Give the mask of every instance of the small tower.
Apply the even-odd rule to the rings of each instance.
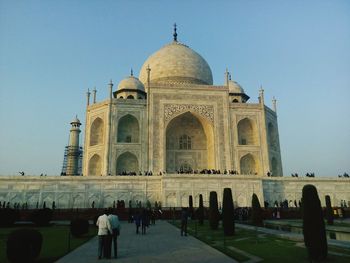
[[[75,119],[70,123],[71,125],[69,140],[69,144],[67,148],[67,160],[66,175],[68,176],[72,176],[79,175],[79,159],[81,154],[81,150],[79,146],[79,135],[81,131],[79,127],[80,127],[81,123],[77,117],[75,117]]]

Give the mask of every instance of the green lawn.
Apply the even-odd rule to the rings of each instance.
[[[43,243],[41,251],[39,258],[37,262],[40,263],[46,263],[53,262],[59,258],[63,256],[69,252],[68,247],[69,226],[57,226],[41,227],[27,226],[22,228],[28,228],[35,229],[41,232],[43,239]],[[22,227],[12,227],[8,228],[0,228],[0,262],[4,263],[8,263],[6,255],[6,242],[8,234],[17,229]],[[70,251],[78,247],[90,239],[97,234],[96,227],[90,226],[88,235],[81,238],[75,238],[71,236],[70,243]]]
[[[208,222],[205,222],[203,226],[196,226],[195,221],[189,221],[188,228],[188,232],[200,240],[221,251],[240,262],[250,259],[242,253],[233,249],[236,248],[242,251],[258,257],[264,259],[264,262],[279,263],[283,260],[283,263],[288,263],[303,262],[308,263],[307,252],[303,246],[303,242],[298,242],[282,239],[274,236],[243,229],[237,228],[234,237],[224,237],[222,227],[215,231],[209,228]],[[327,262],[350,262],[350,249],[346,249],[329,247],[329,256]],[[175,225],[179,228],[179,221],[175,221]],[[337,255],[331,254],[333,252],[343,254],[341,255]]]

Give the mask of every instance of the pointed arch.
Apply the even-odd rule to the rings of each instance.
[[[124,172],[128,173],[132,172],[136,172],[136,174],[139,170],[139,166],[137,157],[133,154],[129,152],[126,152],[122,154],[117,158],[116,172],[117,174],[121,174]]]
[[[277,160],[274,156],[273,158],[272,156],[271,163],[272,176],[279,176],[279,169]]]
[[[101,157],[97,154],[94,154],[90,159],[88,167],[88,175],[97,176],[101,175],[102,173],[102,161]]]
[[[171,119],[167,125],[165,131],[165,136],[166,158],[165,167],[168,172],[174,172],[178,170],[185,169],[194,170],[211,169],[215,169],[214,141],[213,128],[210,122],[203,117],[191,111],[187,111]]]
[[[278,138],[277,131],[274,125],[270,122],[268,124],[268,139],[270,147],[273,150],[277,150],[278,148]]]
[[[90,146],[98,145],[103,143],[103,129],[104,123],[102,119],[98,117],[93,122],[90,129]]]
[[[248,118],[244,118],[238,122],[237,128],[238,130],[238,144],[241,145],[257,145],[258,142],[257,137],[256,126],[254,121]]]
[[[139,123],[137,119],[137,118],[130,114],[128,114],[119,119],[118,126],[117,142],[128,143],[139,143],[140,139],[140,132]]]
[[[244,155],[240,160],[240,168],[241,174],[254,174],[258,173],[258,166],[256,161],[253,155],[249,153],[249,154]]]

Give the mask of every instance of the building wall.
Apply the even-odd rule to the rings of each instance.
[[[37,201],[41,207],[44,201],[49,208],[54,200],[57,208],[86,208],[91,207],[92,202],[95,201],[95,207],[106,207],[111,206],[115,200],[125,200],[127,205],[129,200],[146,202],[147,199],[153,203],[161,200],[163,207],[175,207],[188,206],[188,197],[192,194],[194,201],[194,206],[198,206],[199,193],[203,195],[204,203],[208,207],[210,191],[217,191],[219,204],[222,203],[223,188],[228,187],[232,189],[235,205],[241,207],[250,206],[252,193],[256,193],[262,206],[264,199],[271,204],[275,201],[292,200],[300,200],[303,185],[312,184],[317,187],[321,203],[324,207],[325,195],[330,195],[333,206],[340,206],[342,200],[350,201],[350,180],[345,178],[334,179],[330,178],[285,178],[281,177],[273,178],[263,178],[251,175],[185,175],[171,174],[164,176],[101,176],[66,177],[54,176],[50,177],[28,176],[0,176],[0,202],[22,203],[28,202],[30,208],[35,208]]]

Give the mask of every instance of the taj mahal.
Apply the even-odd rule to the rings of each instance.
[[[96,101],[96,90],[87,93],[82,166],[82,172],[78,169],[80,121],[77,117],[71,123],[70,137],[65,176],[36,177],[32,176],[1,176],[0,181],[0,201],[38,203],[49,203],[55,201],[57,208],[77,208],[90,207],[93,201],[98,207],[107,207],[117,200],[151,202],[160,201],[164,207],[188,206],[188,196],[193,195],[194,205],[198,205],[199,194],[203,195],[204,203],[208,202],[210,191],[216,191],[220,203],[224,188],[228,187],[232,189],[235,206],[250,206],[252,193],[256,193],[261,202],[288,201],[300,200],[302,187],[306,184],[313,184],[317,187],[323,206],[325,195],[330,195],[333,204],[338,207],[343,200],[350,201],[350,181],[344,178],[333,178],[283,177],[283,173],[279,137],[276,100],[273,99],[271,108],[265,104],[264,90],[260,88],[257,103],[250,103],[249,97],[227,69],[220,85],[214,84],[211,68],[203,57],[188,46],[178,41],[176,26],[174,26],[173,40],[148,57],[142,66],[137,78],[131,69],[131,74],[116,85],[111,81],[108,85],[109,96],[101,101]]]

